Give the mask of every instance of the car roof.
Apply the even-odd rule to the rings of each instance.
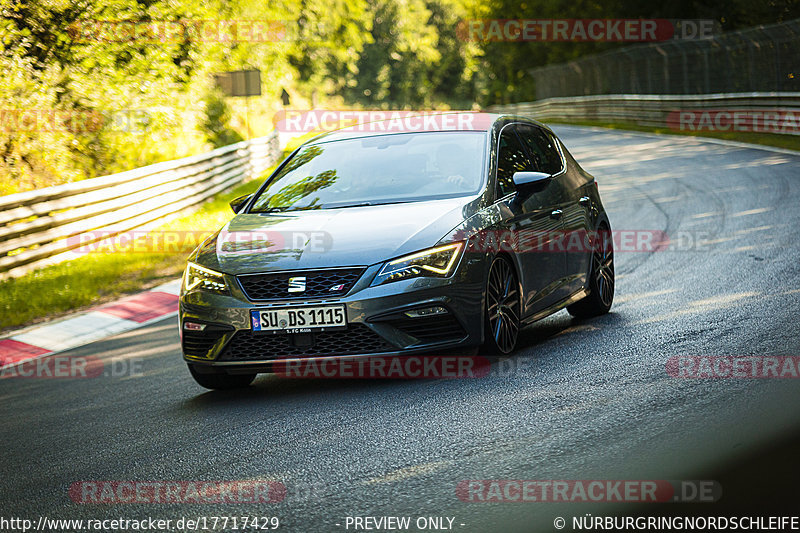
[[[524,122],[541,126],[550,131],[546,126],[528,117],[516,115],[478,112],[411,112],[395,110],[388,110],[386,119],[356,124],[321,134],[303,143],[304,146],[341,140],[393,134],[433,132],[468,131],[490,131],[498,124],[502,125],[513,122]],[[414,126],[421,126],[425,129],[413,129]],[[406,127],[410,123],[412,127]]]

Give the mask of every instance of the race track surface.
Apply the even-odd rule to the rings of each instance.
[[[588,321],[576,321],[563,311],[524,330],[520,349],[485,378],[442,380],[291,380],[261,375],[250,390],[238,393],[208,392],[195,385],[182,362],[175,318],[70,351],[69,355],[141,363],[141,372],[129,376],[63,380],[14,378],[0,380],[3,476],[0,504],[3,516],[66,518],[168,518],[234,515],[279,516],[283,531],[345,531],[346,516],[450,516],[455,531],[554,531],[553,518],[616,512],[635,514],[652,508],[595,503],[469,503],[458,500],[455,488],[460,481],[479,479],[585,480],[598,479],[716,479],[800,430],[800,382],[796,379],[686,379],[669,376],[665,363],[674,356],[798,356],[800,343],[800,247],[795,233],[800,225],[800,156],[716,144],[693,138],[556,127],[577,160],[596,177],[614,230],[653,230],[680,242],[663,251],[617,251],[617,295],[611,315]],[[89,480],[253,480],[278,480],[288,488],[285,501],[275,504],[75,504],[67,493],[74,482]],[[734,502],[742,510],[775,501],[777,481],[798,472],[797,453],[788,464],[763,466],[745,483],[722,483],[723,496],[719,503],[694,504],[692,513],[713,514]]]

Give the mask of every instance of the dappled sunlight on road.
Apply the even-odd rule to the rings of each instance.
[[[749,234],[754,232],[770,230],[776,228],[771,225],[762,226],[740,230],[735,231],[734,235],[742,235]]]
[[[716,296],[704,299],[696,300],[687,302],[683,308],[660,314],[639,321],[634,324],[647,324],[664,321],[673,320],[685,315],[697,314],[725,309],[739,305],[742,300],[746,300],[760,295],[762,293],[752,292],[746,292]]]
[[[734,164],[730,164],[719,167],[723,170],[734,170],[739,171],[743,168],[761,168],[766,166],[770,166],[791,163],[792,159],[787,156],[779,156],[771,155],[752,159],[746,162],[742,162],[738,161]]]
[[[771,207],[770,207],[768,208],[756,208],[747,210],[729,215],[729,216],[734,217],[739,217],[746,216],[768,212],[775,210]]]
[[[665,290],[651,291],[652,292],[639,293],[616,296],[614,303],[618,305],[628,302],[640,300],[649,300],[661,296],[677,292],[677,289],[663,289]]]

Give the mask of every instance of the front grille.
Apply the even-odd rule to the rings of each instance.
[[[208,353],[219,339],[227,332],[233,331],[233,327],[227,326],[207,325],[203,331],[183,330],[182,339],[182,351],[187,355],[197,357],[206,357]]]
[[[390,320],[384,322],[421,341],[428,342],[436,342],[461,338],[466,334],[464,330],[452,314],[444,314],[443,315],[413,318],[406,318]]]
[[[267,360],[279,358],[312,357],[318,356],[347,355],[384,352],[396,349],[376,333],[362,323],[349,324],[346,330],[304,334],[256,334],[247,330],[238,331],[224,349],[218,360]]]
[[[363,267],[347,268],[316,270],[278,272],[274,273],[248,274],[237,276],[246,297],[252,301],[271,300],[321,298],[326,298],[342,296],[348,292],[363,272]],[[305,277],[305,290],[301,292],[288,292],[289,286],[289,278]]]

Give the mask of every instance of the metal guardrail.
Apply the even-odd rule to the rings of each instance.
[[[271,135],[219,148],[203,154],[147,166],[116,174],[0,197],[0,278],[16,277],[36,268],[67,259],[69,251],[163,219],[202,202],[240,182],[256,176],[272,165],[280,155],[277,134]]]
[[[620,94],[549,98],[541,101],[492,106],[488,111],[530,116],[541,121],[595,121],[677,129],[675,120],[680,117],[676,113],[691,111],[726,111],[732,113],[739,111],[744,113],[781,111],[792,112],[800,119],[800,92],[784,92],[780,93],[755,93],[688,95],[660,95]],[[799,135],[800,128],[793,128],[782,133]],[[769,129],[768,133],[781,133]]]

